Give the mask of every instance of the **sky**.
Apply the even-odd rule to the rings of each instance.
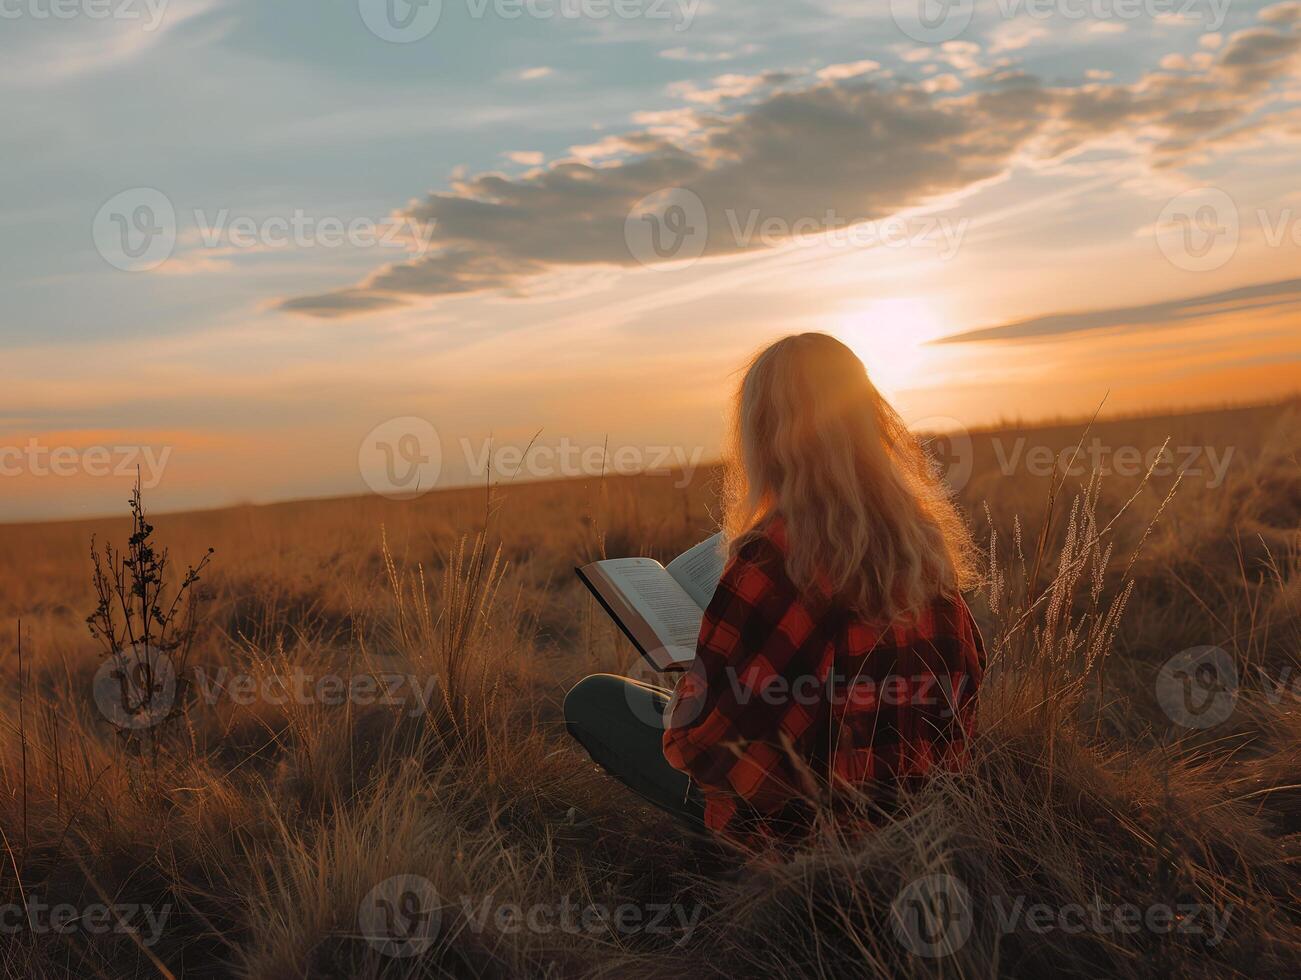
[[[0,521],[68,518],[119,511],[138,466],[152,507],[163,510],[370,492],[406,497],[448,485],[690,465],[716,456],[737,374],[754,350],[788,332],[826,330],[849,342],[907,421],[923,429],[964,429],[1006,420],[1191,406],[1282,397],[1301,389],[1301,186],[1301,3],[1230,0],[748,0],[279,0],[0,0],[0,359]]]

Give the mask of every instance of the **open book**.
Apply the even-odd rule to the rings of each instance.
[[[722,575],[724,564],[721,535],[715,535],[681,554],[666,566],[650,558],[624,558],[599,561],[575,569],[576,573],[650,664],[659,671],[686,669],[694,658],[703,615]]]

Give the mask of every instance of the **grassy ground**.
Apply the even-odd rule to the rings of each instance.
[[[558,705],[569,684],[592,670],[627,671],[636,658],[572,578],[572,565],[606,554],[672,556],[712,530],[716,473],[593,480],[434,493],[404,504],[370,497],[157,517],[157,536],[181,566],[217,549],[202,581],[205,620],[179,670],[174,717],[126,736],[107,721],[91,692],[104,660],[83,621],[93,609],[89,536],[126,543],[128,520],[0,527],[0,622],[22,621],[22,671],[12,624],[0,652],[0,834],[0,965],[4,976],[662,976],[1255,976],[1288,971],[1301,955],[1301,619],[1300,412],[1295,404],[1097,423],[1087,432],[1078,474],[1055,478],[1041,464],[1049,450],[1073,454],[1084,424],[1008,428],[935,443],[987,553],[987,582],[971,600],[991,648],[991,669],[980,699],[981,746],[972,771],[936,780],[872,835],[851,836],[829,823],[796,855],[750,862],[694,839],[595,771],[562,733]],[[1168,438],[1182,479],[1131,462]],[[1220,647],[1218,675],[1195,666],[1201,647]]]

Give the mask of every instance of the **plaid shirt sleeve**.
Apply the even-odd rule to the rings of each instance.
[[[781,555],[766,538],[747,543],[727,566],[703,620],[695,663],[678,684],[662,746],[670,764],[691,776],[706,797],[706,823],[720,831],[731,821],[741,800],[759,812],[775,810],[798,793],[789,762],[791,749],[814,723],[817,711],[816,698],[790,696],[796,688],[824,674],[832,646],[786,578]]]

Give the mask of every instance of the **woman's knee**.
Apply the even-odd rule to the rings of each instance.
[[[611,700],[620,696],[625,683],[623,678],[610,674],[594,674],[581,679],[569,691],[564,699],[563,712],[566,723],[570,730],[588,723],[597,715],[607,712]]]

